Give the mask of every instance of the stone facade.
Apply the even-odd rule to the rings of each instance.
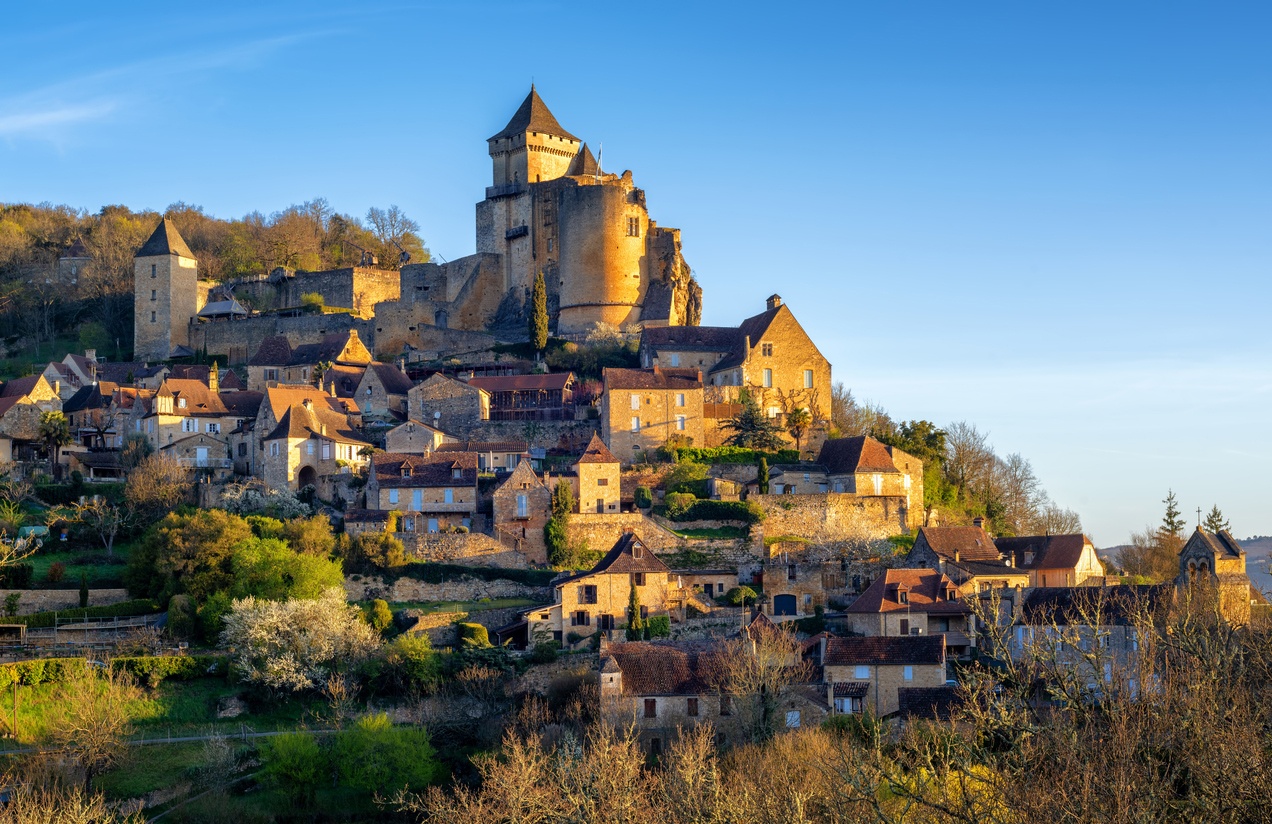
[[[375,341],[375,321],[357,318],[353,313],[332,313],[326,314],[292,315],[265,314],[233,319],[203,319],[190,322],[188,335],[191,349],[204,349],[211,354],[227,356],[230,365],[240,365],[247,362],[267,338],[282,335],[294,347],[318,341],[329,334],[351,330],[357,331],[361,339],[369,345]]]
[[[768,517],[758,526],[766,537],[793,536],[814,536],[820,542],[866,539],[881,539],[910,532],[910,525],[903,499],[883,497],[864,498],[848,494],[827,493],[807,495],[750,495],[747,499],[762,506]]]
[[[621,511],[621,474],[619,461],[601,441],[599,437],[594,436],[586,451],[575,465],[574,490],[577,513],[616,514]]]
[[[947,679],[944,651],[940,638],[866,638],[828,639],[823,659],[823,669],[828,698],[837,714],[867,711],[880,718],[894,714],[899,710],[898,690],[902,688],[931,688],[943,686]],[[861,699],[859,704],[850,703],[854,697]],[[860,684],[860,690],[851,689]]]
[[[607,514],[585,513],[570,514],[567,518],[567,534],[572,542],[584,544],[590,548],[601,548],[610,546],[626,532],[636,532],[649,548],[662,552],[675,550],[686,544],[684,540],[640,512]]]
[[[385,436],[385,450],[389,452],[416,455],[430,455],[440,444],[456,442],[457,439],[431,426],[415,420],[408,421],[388,431]]]
[[[623,461],[630,462],[643,452],[651,452],[666,444],[672,437],[687,439],[688,444],[703,445],[705,441],[703,425],[703,391],[701,373],[662,369],[638,370],[606,368],[603,373],[604,392],[601,409],[601,424],[603,436],[612,451]]]
[[[409,419],[421,421],[451,434],[459,435],[471,429],[473,422],[489,420],[490,398],[488,393],[453,378],[446,377],[438,372],[410,390],[407,396],[407,415]]]
[[[551,516],[552,491],[534,471],[528,462],[522,462],[512,473],[492,494],[493,528],[500,541],[509,541],[534,563],[543,564],[547,562],[546,545],[543,532],[545,524]]]
[[[188,325],[198,312],[197,262],[172,223],[165,217],[134,259],[134,351],[136,359],[167,360],[181,347],[190,347]]]

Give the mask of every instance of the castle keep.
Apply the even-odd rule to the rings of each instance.
[[[584,335],[600,324],[622,328],[697,325],[701,315],[701,291],[682,255],[679,230],[659,226],[649,216],[644,191],[635,186],[630,172],[606,174],[584,142],[563,128],[533,87],[505,127],[486,141],[492,164],[492,184],[476,207],[476,254],[444,263],[407,264],[397,271],[356,267],[323,272],[275,272],[266,277],[224,285],[213,304],[204,303],[195,284],[194,258],[173,226],[166,220],[139,253],[136,266],[137,358],[167,359],[183,347],[227,355],[233,364],[245,361],[267,337],[284,336],[296,347],[336,330],[356,328],[373,352],[397,354],[409,348],[428,351],[479,346],[485,333],[521,329],[535,275],[544,272],[551,317],[558,335]],[[345,309],[348,313],[305,316],[296,312],[302,294],[321,293],[326,307]],[[237,294],[262,312],[248,313],[234,300]]]

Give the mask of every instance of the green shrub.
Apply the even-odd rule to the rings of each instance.
[[[650,488],[646,486],[637,486],[634,492],[634,502],[637,507],[643,509],[647,509],[652,506],[653,500],[652,492]]]
[[[751,525],[757,524],[764,520],[765,512],[757,503],[749,501],[729,501],[699,500],[681,509],[674,509],[669,501],[667,513],[673,520],[680,521],[714,520],[725,521],[738,521]]]
[[[750,586],[740,585],[729,590],[724,597],[725,602],[729,605],[734,606],[744,606],[755,601],[757,594]]]
[[[0,569],[0,587],[8,589],[28,589],[34,576],[34,566],[30,564],[18,564]]]
[[[382,635],[393,623],[393,615],[386,601],[382,599],[374,599],[366,609],[367,620],[371,627]]]
[[[678,452],[678,460],[709,464],[739,464],[758,463],[760,458],[766,459],[770,464],[779,463],[796,463],[800,459],[797,450],[784,450],[777,452],[766,452],[735,446],[722,446],[709,448],[681,448]]]
[[[690,493],[677,493],[668,493],[665,498],[668,516],[674,520],[686,520],[685,515],[698,500],[697,496]]]
[[[114,605],[38,613],[30,615],[12,617],[10,623],[23,623],[29,628],[47,628],[55,626],[55,622],[68,619],[132,617],[156,614],[162,611],[158,603],[149,599],[138,599],[122,602]]]
[[[112,670],[129,674],[142,683],[156,688],[163,680],[187,681],[202,678],[226,678],[228,671],[228,660],[227,656],[202,655],[183,655],[179,656],[144,656],[115,658],[110,662]]]
[[[7,617],[13,617],[17,615],[20,604],[21,597],[21,593],[17,592],[12,592],[5,597],[4,602],[4,615]]]
[[[539,643],[535,646],[530,656],[531,662],[535,664],[545,664],[554,662],[558,658],[560,646],[559,642],[553,641]]]
[[[196,630],[196,611],[192,601],[188,595],[180,594],[172,597],[169,601],[167,627],[169,632],[176,637],[188,639],[193,637]]]
[[[385,660],[390,670],[388,674],[394,682],[397,690],[404,693],[429,693],[434,689],[441,674],[441,661],[432,648],[428,636],[423,634],[400,636],[386,647]]]
[[[0,691],[10,688],[15,682],[21,685],[30,686],[46,683],[59,683],[86,675],[88,666],[84,658],[47,658],[0,665]]]
[[[487,648],[491,646],[487,629],[482,624],[460,622],[456,624],[458,633],[459,646],[465,648]]]
[[[343,784],[370,793],[390,794],[408,787],[414,790],[421,790],[436,779],[441,772],[427,730],[411,727],[393,727],[386,713],[362,717],[353,726],[338,733],[334,741],[333,754]]]
[[[328,760],[313,735],[304,733],[286,733],[275,737],[262,739],[258,747],[262,764],[262,770],[267,782],[285,792],[294,804],[306,805],[312,802],[317,786],[328,777],[329,769]]]
[[[666,478],[665,487],[667,493],[689,493],[701,498],[706,496],[706,483],[709,467],[704,463],[682,460],[676,464]]]
[[[654,616],[647,619],[646,626],[646,630],[648,638],[665,638],[670,636],[670,618],[667,616]]]

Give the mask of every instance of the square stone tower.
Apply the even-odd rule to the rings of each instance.
[[[164,218],[149,239],[135,255],[134,272],[135,330],[134,359],[146,361],[164,360],[183,353],[177,349],[189,347],[188,330],[190,321],[196,316],[198,309],[197,261],[171,220]]]

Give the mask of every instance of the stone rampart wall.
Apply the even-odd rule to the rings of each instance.
[[[752,495],[747,500],[757,502],[765,511],[767,516],[760,526],[765,537],[773,537],[790,535],[806,538],[816,543],[860,539],[874,540],[909,532],[902,499],[866,497],[843,493],[801,495]]]
[[[395,536],[403,541],[406,552],[413,557],[431,562],[458,563],[474,566],[523,569],[528,566],[525,555],[506,546],[488,535],[480,533],[399,533]]]

